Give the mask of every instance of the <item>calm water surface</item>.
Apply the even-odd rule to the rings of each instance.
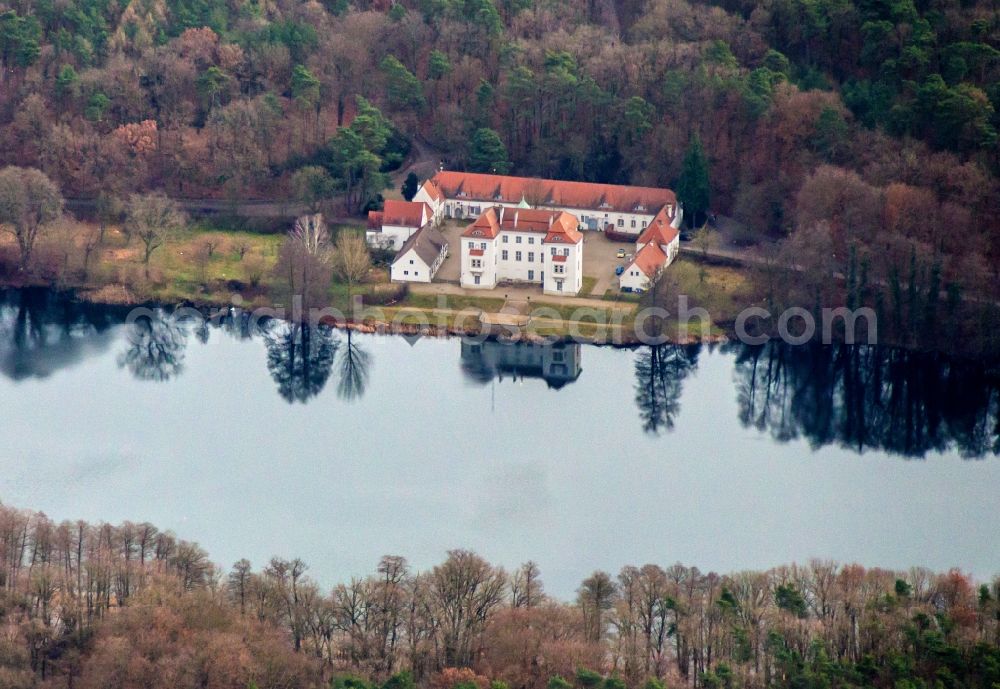
[[[536,559],[550,591],[567,597],[592,569],[678,561],[720,571],[760,568],[818,557],[889,567],[960,567],[984,578],[1000,571],[1000,386],[975,365],[891,350],[842,347],[669,347],[622,350],[591,347],[535,348],[439,339],[363,336],[313,330],[306,341],[280,324],[252,334],[238,321],[202,328],[165,319],[129,329],[113,311],[74,305],[48,293],[8,293],[0,297],[0,500],[64,519],[147,520],[200,543],[225,567],[242,556],[260,565],[271,555],[302,556],[323,584],[372,571],[381,554],[404,554],[419,568],[439,562],[450,547],[469,547],[505,567]]]

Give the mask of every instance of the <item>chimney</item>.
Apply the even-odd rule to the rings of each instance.
[[[518,225],[519,211],[515,210],[514,216],[513,227],[516,229]]]
[[[550,214],[548,221],[548,226],[549,230],[551,230],[554,220],[555,216],[554,214]]]
[[[498,224],[502,225],[504,216],[504,212],[505,208],[504,206],[497,206]]]

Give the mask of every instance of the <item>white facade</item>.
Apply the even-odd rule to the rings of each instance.
[[[531,237],[536,242],[528,243],[528,238],[518,233],[502,233],[496,238],[463,238],[461,257],[461,286],[469,288],[493,289],[501,282],[542,285],[544,293],[556,295],[564,294],[575,295],[582,289],[582,243],[542,242],[539,235]],[[517,244],[515,238],[520,235],[523,241]]]
[[[468,238],[462,237],[461,242],[461,263],[460,284],[464,287],[476,289],[494,289],[498,283],[497,238],[476,237]]]
[[[434,265],[428,266],[413,248],[396,257],[391,266],[390,275],[392,282],[413,282],[430,283],[444,256],[439,258]]]
[[[642,213],[631,213],[542,205],[534,207],[541,210],[564,211],[578,218],[578,228],[582,230],[592,230],[603,231],[607,225],[611,225],[617,232],[639,235],[651,222],[659,209],[655,209]],[[475,219],[489,207],[503,207],[507,209],[518,209],[530,207],[523,203],[512,203],[501,201],[483,201],[457,198],[459,199],[446,199],[441,205],[444,217],[458,219]]]
[[[634,263],[629,265],[619,278],[619,284],[622,291],[642,292],[648,289],[650,282],[650,278]]]
[[[366,240],[369,246],[384,249],[390,249],[394,251],[399,251],[405,243],[419,228],[396,225],[382,225],[381,231],[371,230],[366,231]]]
[[[582,267],[583,241],[573,224],[577,220],[568,214],[556,215],[550,212],[517,209],[513,212],[507,211],[508,225],[503,222],[503,209],[499,214],[500,222],[492,226],[479,227],[479,220],[464,233],[461,242],[460,285],[474,289],[492,289],[501,283],[540,285],[544,294],[563,295],[576,295],[582,287]],[[563,225],[554,225],[553,220],[556,216],[564,219],[572,231],[572,236],[566,233]],[[497,217],[496,211],[491,208],[482,217]],[[529,213],[535,217],[534,221],[524,219]],[[539,224],[537,219],[541,214],[546,220]],[[521,215],[522,223],[517,224],[517,213]],[[508,227],[512,218],[514,226],[520,229]]]
[[[441,222],[445,216],[445,204],[444,199],[439,190],[432,186],[429,182],[425,182],[418,190],[411,201],[425,203],[431,208],[433,221],[437,223]]]
[[[542,291],[546,294],[560,295],[565,294],[575,295],[579,293],[582,287],[582,265],[583,243],[567,245],[553,242],[546,244],[547,250],[545,257],[546,267]]]

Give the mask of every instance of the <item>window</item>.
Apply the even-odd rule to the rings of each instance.
[[[569,248],[564,248],[563,251],[563,256],[568,257],[570,252]]]
[[[521,251],[517,251],[516,253],[515,251],[515,261],[521,262],[522,258],[522,253]]]
[[[528,280],[534,280],[534,272],[533,270],[529,270],[528,273]]]
[[[636,221],[637,220],[633,219],[631,221],[631,227],[634,228],[636,227]]]
[[[480,248],[485,251],[487,247],[487,245],[484,241],[482,244],[481,242]]]
[[[419,272],[418,271],[414,271],[414,275],[415,277],[419,276]]]
[[[558,274],[563,274],[565,271],[565,266],[558,264],[554,266],[554,272]]]
[[[508,250],[502,250],[502,256],[501,254],[502,260],[508,260]]]
[[[414,260],[412,259],[410,259],[409,262],[410,265],[413,265],[414,264]]]
[[[528,244],[534,244],[535,240],[535,238],[533,237],[529,237],[528,240]]]
[[[502,239],[503,243],[508,243],[509,241],[509,236],[505,234],[504,234]]]
[[[624,220],[621,218],[620,217],[617,221],[617,226],[621,228],[622,227],[624,227]]]
[[[563,282],[562,280],[558,280],[556,281],[557,291],[563,291]]]
[[[481,276],[477,274],[477,275],[474,276],[474,284],[479,285],[481,282]]]
[[[554,256],[557,254],[557,249],[554,247],[552,247],[551,250],[551,255]]]
[[[534,252],[529,252],[528,255],[528,262],[534,262],[534,256],[535,256]]]
[[[521,244],[522,242],[522,237],[520,236],[516,236],[515,241],[517,244]]]
[[[408,270],[404,270],[404,275],[407,276],[409,275],[409,271]]]

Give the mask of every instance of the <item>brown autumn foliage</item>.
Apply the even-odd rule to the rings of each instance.
[[[38,55],[19,63],[5,47],[0,96],[0,162],[40,168],[70,197],[157,190],[176,196],[229,198],[286,197],[290,175],[304,165],[325,164],[345,188],[350,174],[339,166],[331,139],[354,118],[359,95],[389,116],[403,138],[423,143],[430,157],[461,168],[469,159],[469,131],[488,126],[501,135],[515,173],[637,184],[674,185],[691,136],[698,133],[710,160],[713,210],[734,215],[741,223],[741,244],[783,239],[796,230],[826,221],[842,257],[856,241],[858,254],[920,255],[928,266],[941,263],[942,281],[969,295],[996,298],[1000,277],[1000,190],[995,143],[989,148],[990,110],[994,108],[997,34],[986,2],[913,9],[919,15],[932,12],[940,50],[950,43],[985,58],[933,56],[923,62],[940,71],[946,62],[963,68],[962,101],[984,115],[960,127],[932,126],[899,138],[885,122],[865,123],[850,101],[849,82],[874,79],[862,30],[871,7],[846,3],[813,27],[787,1],[667,0],[575,3],[489,2],[482,12],[448,12],[449,3],[385,2],[306,3],[276,0],[258,14],[237,3],[198,0],[182,11],[171,2],[106,3],[96,31],[86,39],[81,12],[80,40],[69,44],[59,17],[18,2],[15,15],[41,22]],[[935,138],[980,127],[983,145],[943,145]],[[400,98],[399,76],[380,67],[391,56],[403,66],[414,94]],[[892,41],[916,35],[909,19],[899,20]],[[916,74],[900,73],[904,91],[918,87]],[[910,105],[914,120],[941,109]],[[493,28],[478,25],[491,8],[497,12]],[[881,214],[870,213],[874,195],[880,196]],[[906,92],[899,106],[915,102],[919,94]],[[817,187],[828,177],[837,186],[825,191]],[[919,62],[902,43],[893,48]]]
[[[988,659],[1000,657],[1000,578],[982,586],[957,569],[941,574],[918,568],[897,572],[818,560],[764,571],[722,575],[680,565],[624,567],[616,577],[597,571],[583,582],[576,602],[562,602],[545,595],[532,565],[537,596],[518,598],[514,578],[469,551],[454,551],[430,572],[414,573],[401,556],[384,557],[371,575],[324,591],[310,578],[304,561],[274,558],[258,571],[243,559],[224,575],[199,548],[147,523],[97,524],[52,521],[44,515],[0,505],[0,685],[5,688],[310,689],[349,673],[377,683],[406,670],[419,685],[431,689],[486,688],[495,680],[515,689],[542,689],[557,675],[582,688],[593,686],[593,674],[574,678],[582,667],[640,688],[651,677],[671,687],[709,686],[711,675],[730,676],[734,687],[793,686],[788,653],[815,660],[817,652],[845,669],[873,667],[872,686],[892,686],[902,667],[893,660],[933,643],[945,654],[912,667],[912,679],[933,676],[945,661],[963,687],[989,676]],[[473,649],[470,656],[455,664],[457,648]],[[471,613],[475,624],[460,622]]]

